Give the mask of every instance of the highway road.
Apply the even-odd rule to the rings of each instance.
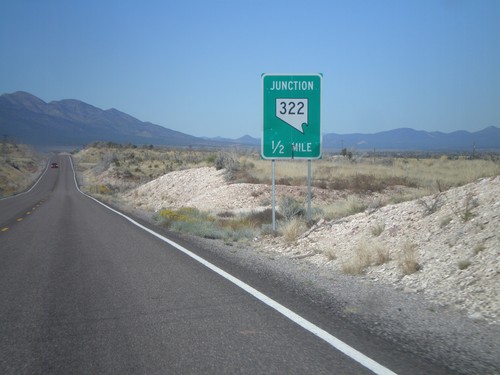
[[[204,251],[194,245],[192,250],[177,245],[109,209],[77,190],[70,156],[60,155],[52,159],[60,164],[60,169],[48,168],[32,190],[24,194],[0,201],[0,351],[0,374],[372,374],[442,374],[451,373],[443,367],[420,358],[418,353],[403,352],[389,343],[368,335],[348,322],[340,321],[330,311],[319,311],[288,291],[279,292],[272,283],[227,265],[223,260],[208,259],[209,263],[199,263]]]

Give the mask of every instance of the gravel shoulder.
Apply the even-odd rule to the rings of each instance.
[[[299,258],[291,258],[285,255],[272,254],[258,246],[228,246],[219,241],[194,238],[188,240],[197,242],[209,251],[247,268],[261,277],[272,278],[274,282],[303,296],[308,302],[316,305],[325,311],[335,311],[336,314],[375,335],[396,343],[402,350],[423,353],[429,361],[440,363],[461,374],[500,374],[500,326],[471,319],[452,307],[439,305],[421,293],[396,289],[391,286],[360,277],[328,272],[312,263]]]

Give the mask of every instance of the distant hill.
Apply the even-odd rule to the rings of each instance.
[[[0,134],[15,138],[18,142],[36,145],[71,145],[80,146],[93,141],[109,141],[121,143],[185,146],[204,146],[217,145],[217,142],[209,141],[147,122],[143,122],[115,109],[103,110],[78,100],[64,100],[47,103],[37,97],[25,92],[18,92],[11,94],[0,95]]]
[[[260,147],[262,141],[258,138],[254,138],[248,135],[246,135],[239,138],[235,139],[220,137],[205,137],[204,139],[212,141],[217,142],[223,143],[229,145],[238,145],[250,147]]]
[[[206,147],[229,146],[260,147],[260,139],[246,135],[237,139],[231,139],[219,137],[211,138],[196,137],[147,122],[143,122],[127,114],[114,109],[103,110],[78,100],[69,99],[47,103],[33,95],[20,91],[12,94],[0,95],[0,136],[4,135],[15,138],[17,142],[43,146],[80,146],[95,141],[110,141],[118,143],[147,144],[177,146],[197,146]],[[500,151],[500,128],[491,126],[477,132],[458,131],[450,133],[419,131],[407,128],[403,128],[371,134],[339,134],[331,133],[323,135],[323,150],[339,150],[342,146],[350,149],[457,151],[472,151],[474,146],[477,151],[488,150]]]
[[[477,132],[458,131],[450,133],[419,131],[407,128],[403,128],[371,134],[338,134],[332,133],[323,135],[323,149],[339,149],[343,147],[351,149],[403,150],[453,151],[472,151],[475,146],[475,150],[500,150],[500,128],[492,126]]]
[[[339,150],[343,147],[353,150],[363,150],[414,151],[467,151],[472,152],[473,148],[477,151],[500,151],[500,128],[492,126],[477,132],[458,131],[450,133],[418,131],[413,129],[403,128],[370,134],[340,134],[332,133],[324,134],[322,141],[324,150]],[[255,147],[260,147],[261,140],[247,135],[236,140],[221,138],[210,138],[213,140],[228,143],[235,143]]]

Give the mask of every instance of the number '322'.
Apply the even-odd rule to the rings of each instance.
[[[304,102],[298,101],[300,102],[290,102],[282,101],[279,103],[280,109],[279,113],[283,115],[287,114],[290,115],[304,115],[303,108],[304,110]]]

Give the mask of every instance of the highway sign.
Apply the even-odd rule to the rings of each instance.
[[[298,74],[294,75],[276,74],[262,74],[263,100],[263,128],[261,148],[261,156],[265,159],[317,159],[321,157],[321,112],[321,88],[322,76],[318,74]]]

